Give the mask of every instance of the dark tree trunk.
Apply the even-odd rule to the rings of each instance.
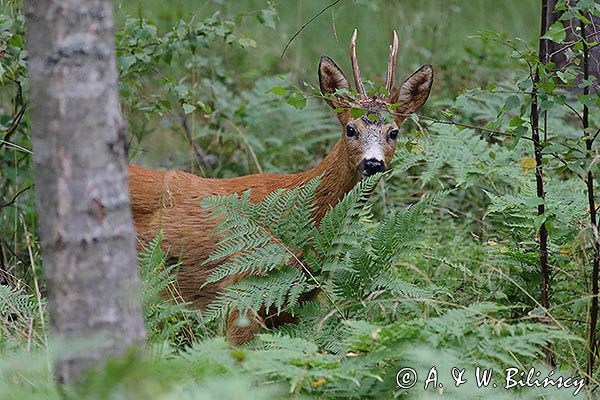
[[[600,46],[596,45],[588,49],[588,73],[590,77],[595,77],[594,81],[590,86],[591,91],[597,91],[600,84]],[[571,53],[567,50],[570,46],[563,44],[549,41],[549,49],[550,59],[555,65],[555,69],[560,69],[573,60],[569,58]],[[600,17],[590,15],[586,13],[586,17],[593,22],[585,27],[585,35],[588,42],[595,42],[600,43]],[[576,28],[580,27],[579,20],[575,19],[562,21],[563,26],[566,28],[566,42],[574,42],[580,40],[582,35]],[[558,0],[549,0],[548,21],[549,26],[558,21],[564,12],[559,11],[553,11]],[[574,88],[572,91],[581,93],[582,89]],[[600,0],[595,0],[596,3],[600,4]]]
[[[51,332],[62,344],[70,344],[77,339],[96,339],[85,345],[84,351],[61,353],[55,363],[55,374],[60,382],[71,382],[78,379],[85,370],[101,362],[108,356],[121,354],[131,347],[141,348],[146,338],[139,297],[139,276],[136,265],[135,242],[128,193],[122,122],[119,110],[113,31],[112,2],[108,0],[26,0],[24,8],[27,20],[27,45],[29,63],[33,157],[41,242],[49,308]]]
[[[540,136],[540,113],[538,105],[538,87],[540,78],[538,67],[533,74],[533,85],[531,97],[531,111],[530,118],[536,165],[536,185],[537,195],[542,201],[538,206],[538,216],[545,216],[545,206],[543,201],[545,194],[543,175],[543,169],[542,140]],[[546,313],[548,312],[550,301],[550,267],[548,263],[548,232],[544,221],[539,228],[538,235],[539,239],[540,271],[541,278],[540,289],[541,297],[540,302]],[[548,17],[550,12],[548,0],[542,0],[540,35],[538,55],[540,64],[545,65],[548,63],[549,53],[549,41],[540,38],[546,34],[548,26]],[[546,363],[552,366],[554,363],[551,344],[547,343],[545,347]],[[545,121],[548,115],[544,115]]]
[[[572,61],[575,54],[569,50],[572,43],[580,41],[583,47],[582,54],[576,55],[580,58],[581,73],[575,81],[579,83],[584,81],[589,83],[582,88],[575,87],[568,89],[574,93],[580,93],[586,95],[597,92],[600,84],[600,46],[596,45],[590,47],[587,43],[600,42],[600,17],[584,14],[592,23],[587,25],[577,19],[566,20],[561,23],[566,28],[566,40],[567,44],[548,41],[551,60],[555,65],[555,69],[559,70]],[[598,344],[597,331],[599,308],[598,294],[599,290],[600,264],[600,244],[597,234],[598,230],[597,211],[595,192],[595,177],[592,169],[593,159],[596,154],[593,149],[595,137],[588,130],[590,124],[588,106],[584,104],[582,116],[583,138],[586,148],[586,155],[589,165],[585,177],[588,200],[590,223],[593,240],[593,251],[591,281],[591,300],[588,339],[587,381],[593,376],[594,367],[598,353]],[[549,0],[549,8],[547,12],[548,26],[560,20],[563,12],[554,10],[558,0]],[[600,0],[595,0],[596,3],[600,4]]]
[[[591,296],[592,302],[590,310],[589,349],[587,371],[588,374],[587,381],[593,376],[594,364],[597,351],[596,334],[599,307],[598,300],[599,288],[598,283],[600,272],[600,243],[597,236],[598,229],[597,224],[597,214],[595,197],[594,192],[594,175],[592,170],[594,153],[593,148],[594,137],[588,132],[589,124],[589,110],[588,106],[584,104],[582,121],[583,129],[583,135],[586,146],[586,156],[589,162],[587,173],[586,180],[590,218],[590,224],[593,240],[592,282]],[[583,76],[584,81],[587,81],[589,77],[589,68],[590,64],[589,51],[586,40],[583,43],[583,58],[582,62]],[[585,85],[583,92],[584,95],[590,95],[590,85]],[[581,31],[584,32],[584,26],[581,22]]]

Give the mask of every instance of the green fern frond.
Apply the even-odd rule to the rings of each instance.
[[[446,192],[437,192],[432,195],[425,197],[415,204],[390,214],[383,222],[379,224],[371,238],[370,244],[373,260],[382,268],[386,268],[415,244],[419,237],[419,233],[423,232],[423,215],[425,211],[429,209],[443,197],[448,193]]]
[[[36,297],[27,293],[25,289],[8,285],[0,285],[0,348],[4,338],[13,346],[26,346],[32,342],[36,345],[43,343],[45,333],[41,329],[39,309],[40,308]]]
[[[370,206],[366,201],[382,176],[378,174],[362,180],[349,192],[344,196],[342,200],[331,209],[327,213],[322,219],[319,226],[315,231],[312,238],[316,250],[323,255],[328,256],[335,250],[332,245],[336,242],[340,244],[344,244],[344,238],[350,234],[355,233],[357,226],[350,222],[370,216]]]
[[[221,236],[216,249],[204,263],[209,263],[217,261],[223,261],[209,276],[206,283],[213,283],[230,276],[241,274],[264,274],[284,264],[289,263],[293,256],[305,246],[313,228],[314,197],[319,181],[316,177],[304,185],[288,190],[277,190],[267,196],[262,202],[254,204],[250,203],[250,191],[246,192],[242,195],[214,196],[202,201],[202,205],[211,211],[211,217],[220,219],[215,232]]]
[[[0,285],[0,317],[3,319],[10,315],[28,316],[32,316],[36,312],[37,304],[34,296],[26,293],[24,290],[8,285]]]
[[[258,242],[261,246],[254,249],[245,250],[232,256],[231,261],[222,264],[215,268],[207,279],[206,284],[217,282],[229,276],[244,274],[262,274],[267,273],[284,264],[291,260],[291,256],[284,246],[278,243],[265,242]]]
[[[263,309],[278,313],[285,310],[289,310],[297,305],[301,295],[312,290],[315,286],[307,282],[305,274],[290,266],[285,265],[281,269],[273,271],[266,276],[252,276],[227,288],[219,295],[217,299],[208,306],[205,318],[209,321],[225,316],[234,307],[243,314],[247,311],[252,310],[256,311]]]
[[[173,283],[175,270],[179,267],[179,264],[167,265],[168,254],[162,249],[163,233],[161,230],[156,237],[139,253],[138,260],[142,285],[142,302],[149,343],[160,343],[172,337],[190,323],[187,317],[191,312],[186,308],[186,304],[173,299],[164,298],[169,288]]]

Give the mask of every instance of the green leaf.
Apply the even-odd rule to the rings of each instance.
[[[510,128],[513,128],[524,125],[525,123],[525,121],[520,117],[517,116],[512,118],[511,119],[509,123]]]
[[[504,108],[507,112],[519,106],[520,105],[520,101],[519,97],[515,95],[510,95],[505,101]]]
[[[210,113],[212,109],[203,102],[199,100],[196,103],[196,108],[201,110],[206,113]]]
[[[182,106],[185,114],[189,114],[195,111],[196,110],[196,106],[188,103],[184,103]]]
[[[545,100],[541,102],[539,110],[541,112],[549,110],[553,108],[555,103],[553,101],[549,100]]]
[[[238,43],[244,48],[246,48],[250,47],[255,48],[256,46],[256,41],[250,38],[240,38],[238,41]]]
[[[533,197],[525,200],[525,205],[529,207],[536,207],[540,205],[544,204],[544,199],[539,197]]]
[[[123,72],[127,72],[127,71],[136,61],[136,57],[132,55],[124,55],[126,56],[121,56],[117,58],[117,64],[121,73]]]
[[[591,94],[587,95],[579,95],[578,98],[579,102],[589,107],[593,107],[596,103],[597,102],[599,97],[595,94]]]
[[[287,94],[287,90],[285,88],[281,87],[274,87],[267,91],[267,93],[271,93],[279,96],[283,96]]]
[[[268,8],[266,9],[260,10],[260,11],[257,15],[257,17],[260,23],[272,29],[276,29],[276,24],[277,16],[278,14],[276,10],[272,8]]]
[[[358,118],[366,114],[367,110],[355,108],[349,110],[353,118]]]
[[[541,39],[548,39],[553,41],[559,43],[564,41],[566,37],[566,29],[560,21],[557,21],[549,27],[546,33]]]
[[[307,101],[303,94],[301,93],[295,93],[287,99],[287,103],[298,109],[302,109],[306,107]]]

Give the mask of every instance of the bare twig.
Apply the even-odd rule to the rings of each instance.
[[[322,14],[329,9],[333,7],[341,1],[342,0],[335,0],[335,1],[331,3],[321,10],[302,25],[300,29],[294,33],[294,34],[289,40],[283,50],[280,57],[283,58],[288,48],[291,44],[294,39],[308,26],[311,22],[317,18]]]
[[[595,133],[591,140],[592,140],[592,144],[594,142],[600,133],[600,129],[598,129]]]
[[[574,46],[579,43],[583,41],[584,38],[587,39],[594,36],[598,35],[598,33],[593,32],[588,35],[585,35],[585,37],[561,47],[549,54],[549,58],[553,57],[555,55],[560,53],[569,48]],[[599,44],[594,44],[596,45],[590,46],[589,45],[588,50],[598,45]]]
[[[418,113],[418,118],[433,122],[435,124],[453,125],[465,128],[477,130],[507,137],[514,138],[515,136],[514,134],[507,132],[491,129],[475,125],[462,123],[452,120],[443,120],[419,114]],[[531,140],[531,138],[521,137],[526,140]],[[394,115],[398,115],[398,113],[391,113]]]
[[[0,239],[0,246],[2,246],[11,253],[12,256],[24,265],[27,265],[26,261],[22,258],[13,250],[11,245],[5,240],[1,238]],[[11,275],[13,278],[18,279],[17,277],[11,274],[7,271],[3,271],[3,273]]]
[[[0,209],[6,207],[11,206],[17,199],[21,194],[30,189],[33,185],[30,185],[22,189],[15,194],[10,201],[5,201],[1,199],[0,200]]]
[[[569,165],[565,159],[557,153],[555,152],[551,152],[550,154],[557,159],[568,169],[574,173],[583,181],[585,181],[585,177],[575,171],[572,171],[569,167]]]
[[[26,106],[23,106],[17,113],[10,127],[0,143],[0,147],[1,149],[4,144],[8,144],[11,137],[16,131],[24,114],[26,110]]]
[[[184,135],[189,144],[191,145],[198,160],[202,162],[206,169],[209,174],[212,170],[212,164],[209,156],[198,144],[194,142],[192,133],[187,122],[187,119],[185,115],[182,115],[181,118]]]
[[[17,88],[17,92],[14,103],[14,112],[12,113],[17,113],[18,106],[23,103],[23,88],[21,82],[17,79],[14,78],[9,75],[5,75],[7,79],[15,84]],[[22,106],[25,107],[25,105]]]

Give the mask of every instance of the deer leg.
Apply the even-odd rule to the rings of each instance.
[[[259,313],[265,326],[270,329],[278,327],[285,324],[293,323],[297,323],[298,317],[286,311],[278,312],[265,311],[263,308]],[[313,300],[317,295],[320,289],[314,289],[309,292],[302,294],[299,301],[300,304]]]
[[[249,321],[248,325],[242,326],[238,326],[239,312],[236,308],[228,317],[227,324],[227,337],[229,342],[234,345],[237,346],[241,345],[250,341],[261,331],[278,327],[286,323],[295,323],[298,318],[287,312],[274,313],[270,313],[264,310],[264,308],[259,311],[258,315],[248,315],[247,317]]]
[[[236,309],[228,316],[227,323],[227,330],[226,330],[228,341],[235,346],[240,346],[252,340],[260,330],[262,330],[265,326],[261,318],[257,315],[250,315],[249,312],[247,316],[249,323],[244,326],[240,326],[238,321],[240,317],[239,311]]]

